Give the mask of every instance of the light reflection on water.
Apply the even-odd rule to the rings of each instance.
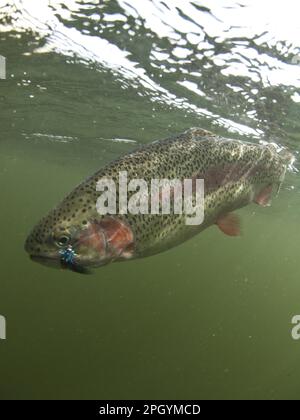
[[[80,2],[70,1],[64,5],[62,1],[24,1],[18,0],[3,8],[2,13],[7,21],[0,27],[6,31],[28,32],[33,31],[36,40],[26,47],[22,54],[38,54],[54,51],[68,57],[73,57],[89,66],[95,64],[104,70],[110,70],[121,83],[121,88],[133,87],[139,95],[148,96],[150,101],[162,103],[199,116],[210,124],[224,126],[227,130],[253,136],[284,134],[284,115],[277,119],[280,113],[286,113],[299,101],[300,73],[295,58],[299,52],[298,35],[300,27],[298,17],[299,5],[291,0],[283,9],[278,1],[273,4],[271,10],[267,2],[251,1],[236,2],[228,0],[213,4],[208,1],[176,1],[142,0],[99,2],[84,1]]]

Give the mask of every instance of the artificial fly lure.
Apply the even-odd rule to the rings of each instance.
[[[71,270],[72,271],[77,272],[83,274],[90,274],[90,271],[86,268],[76,263],[76,254],[72,247],[73,246],[68,246],[67,248],[60,250],[59,255],[60,253],[60,259],[62,268],[67,268]]]

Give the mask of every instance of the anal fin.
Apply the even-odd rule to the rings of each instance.
[[[272,186],[273,185],[270,185],[262,189],[254,199],[254,202],[261,206],[266,207],[271,205]]]

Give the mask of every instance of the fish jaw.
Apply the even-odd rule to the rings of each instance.
[[[36,239],[35,230],[33,230],[26,239],[24,247],[25,251],[29,256],[32,261],[37,262],[41,264],[57,268],[61,267],[60,266],[60,261],[59,250],[52,248],[48,247],[46,248],[44,244]]]
[[[28,237],[25,243],[25,250],[30,256],[31,260],[50,267],[66,269],[85,274],[88,273],[90,268],[94,268],[102,266],[116,260],[122,260],[132,258],[134,254],[134,238],[132,230],[126,222],[118,218],[109,216],[100,218],[100,220],[95,219],[88,222],[84,228],[73,227],[73,229],[70,241],[66,246],[58,247],[53,234],[49,234],[44,242],[36,234],[39,229],[39,224]]]
[[[30,258],[31,260],[40,264],[47,267],[59,269],[68,269],[75,272],[82,274],[91,274],[91,270],[75,262],[71,263],[65,263],[62,259],[45,257],[41,256],[37,256],[31,255]]]
[[[58,258],[53,257],[51,258],[47,256],[34,255],[30,255],[30,259],[33,261],[45,266],[55,268],[61,268],[61,266],[60,259]]]
[[[36,242],[34,231],[29,235],[25,243],[25,251],[28,253],[31,260],[45,266],[58,269],[68,269],[75,272],[85,274],[90,272],[89,267],[96,267],[107,263],[105,252],[103,252],[105,248],[105,244],[104,241],[101,248],[99,243],[97,248],[94,247],[95,244],[90,237],[90,247],[84,247],[82,243],[79,242],[79,238],[90,236],[87,229],[77,231],[68,245],[63,247],[58,247],[51,234],[45,242]]]

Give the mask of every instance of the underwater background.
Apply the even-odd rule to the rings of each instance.
[[[0,55],[6,58],[6,79],[0,80],[0,225],[1,239],[0,312],[7,320],[7,340],[0,340],[0,398],[137,399],[160,399],[299,398],[300,380],[300,342],[292,339],[292,317],[300,313],[300,258],[299,237],[300,179],[296,167],[288,173],[279,195],[268,209],[252,205],[238,211],[243,223],[243,236],[229,239],[214,226],[178,247],[156,256],[100,268],[90,276],[81,276],[68,271],[50,269],[31,262],[23,248],[25,239],[32,226],[76,185],[103,165],[143,144],[182,132],[190,127],[199,126],[223,136],[256,142],[275,142],[290,149],[297,158],[300,148],[300,6],[294,1],[224,0],[217,2],[206,0],[115,0],[104,1],[51,0],[0,0]]]

